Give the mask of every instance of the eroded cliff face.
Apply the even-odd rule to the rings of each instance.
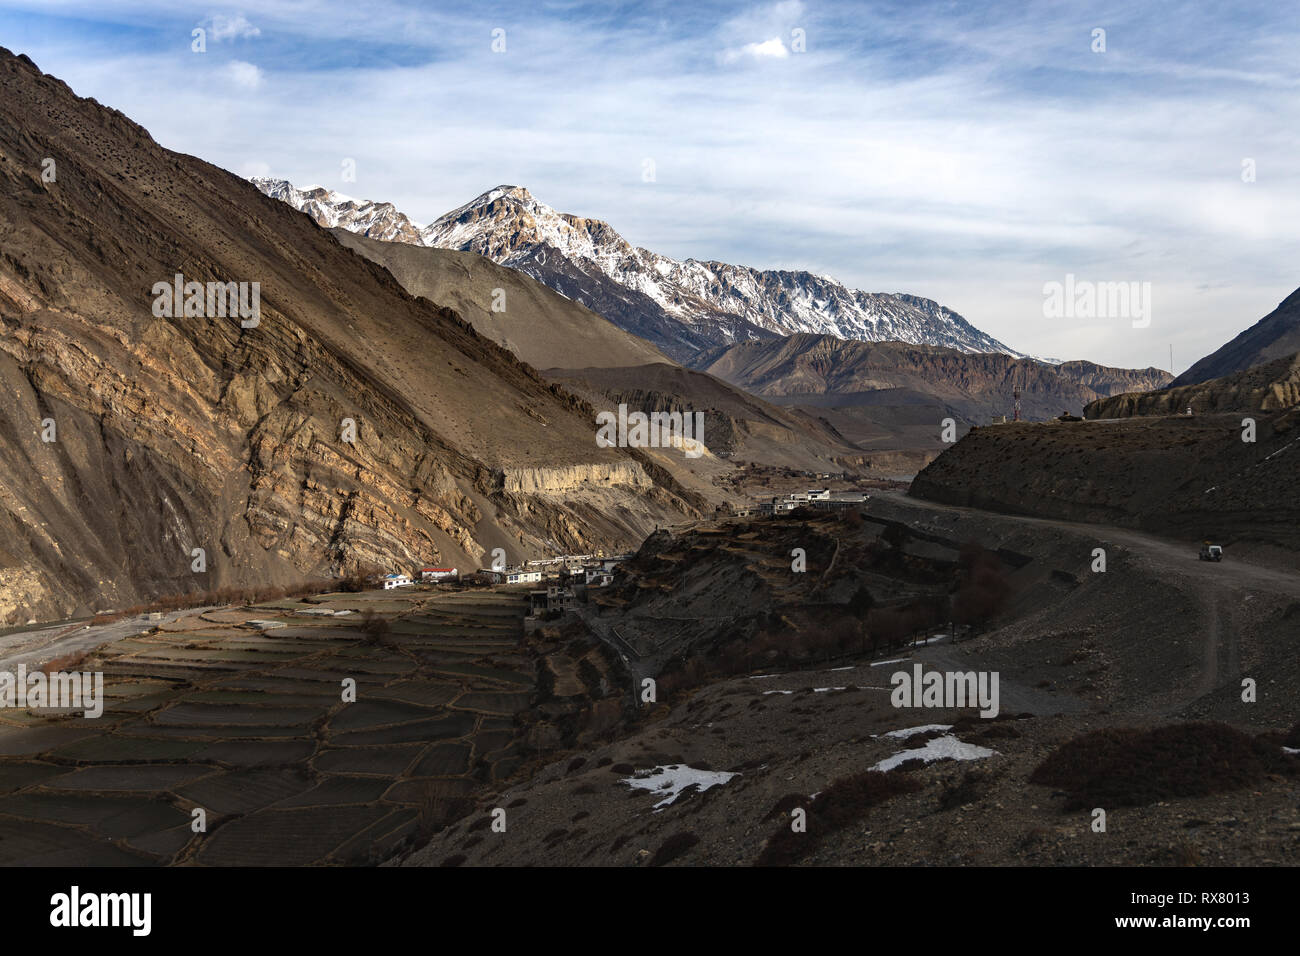
[[[387,272],[346,250],[311,221],[221,170],[162,149],[121,114],[74,96],[67,86],[0,49],[0,623],[51,618],[232,584],[285,584],[371,565],[406,568],[425,561],[476,567],[490,540],[512,542],[512,561],[563,544],[582,549],[630,547],[654,524],[695,511],[668,475],[648,473],[633,451],[597,448],[590,411],[477,333],[453,312],[407,295]],[[188,282],[259,282],[261,314],[252,328],[229,316],[155,314],[153,288],[178,273]],[[205,551],[206,571],[194,571],[194,549]],[[44,179],[45,159],[55,160],[56,176]]]
[[[630,461],[607,464],[544,468],[506,468],[503,474],[503,490],[508,494],[562,494],[579,492],[593,485],[648,490],[654,485],[639,463]]]

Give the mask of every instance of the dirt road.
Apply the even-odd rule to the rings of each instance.
[[[1223,562],[1203,562],[1197,558],[1197,544],[1177,539],[1168,539],[1129,529],[1106,525],[1095,525],[1061,520],[1030,517],[949,505],[908,497],[905,492],[883,491],[875,494],[872,500],[884,499],[902,507],[966,514],[1032,526],[1051,528],[1121,545],[1174,574],[1200,581],[1213,590],[1253,588],[1270,590],[1300,598],[1300,573],[1245,561],[1226,553]]]
[[[92,650],[105,644],[148,631],[162,623],[201,613],[212,608],[201,607],[164,613],[158,620],[151,620],[148,615],[139,615],[108,624],[92,625],[82,622],[69,622],[65,624],[48,624],[28,630],[14,632],[0,637],[0,670],[11,671],[21,663],[31,668],[56,657]]]
[[[965,514],[986,520],[1061,531],[1111,547],[1123,547],[1153,575],[1182,583],[1197,596],[1203,622],[1200,673],[1191,691],[1193,698],[1209,694],[1226,681],[1236,679],[1241,672],[1240,611],[1251,598],[1250,592],[1266,592],[1291,600],[1300,600],[1300,575],[1293,570],[1271,567],[1226,553],[1223,562],[1200,562],[1196,543],[1172,539],[1124,528],[1006,514],[948,505],[907,497],[905,493],[885,491],[873,498],[900,509]],[[1039,712],[1032,694],[1023,702],[1031,712]],[[1176,707],[1176,701],[1165,706]]]

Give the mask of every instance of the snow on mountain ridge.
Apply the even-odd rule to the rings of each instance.
[[[250,181],[261,191],[272,198],[278,199],[311,216],[317,223],[326,228],[341,227],[368,237],[389,241],[398,241],[419,244],[419,232],[422,227],[397,210],[392,203],[359,200],[318,185],[296,188],[287,180],[254,177]]]
[[[326,226],[338,226],[376,238],[474,252],[528,274],[632,331],[682,354],[707,345],[730,344],[738,339],[781,336],[804,332],[869,341],[890,340],[951,347],[970,353],[996,352],[1025,357],[970,325],[962,316],[931,300],[900,293],[870,293],[851,289],[831,277],[803,271],[763,270],[713,261],[676,260],[630,244],[605,221],[560,213],[535,198],[525,187],[502,184],[488,190],[425,227],[418,227],[389,203],[343,202],[329,190],[296,190],[287,181],[257,179],[253,183],[266,194],[288,202]],[[657,308],[663,315],[644,315]],[[684,328],[672,333],[674,322]]]

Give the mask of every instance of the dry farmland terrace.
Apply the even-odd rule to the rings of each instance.
[[[151,632],[114,641],[64,669],[104,673],[103,715],[93,720],[78,712],[0,708],[0,865],[139,865],[143,864],[280,865],[376,862],[421,830],[444,823],[478,791],[511,777],[529,755],[515,714],[529,707],[540,658],[524,644],[524,593],[516,589],[457,591],[411,589],[321,596],[244,608],[218,608],[162,624]],[[206,832],[192,832],[195,809],[206,815]],[[355,681],[356,702],[343,702],[344,682]],[[385,624],[365,626],[372,614]]]

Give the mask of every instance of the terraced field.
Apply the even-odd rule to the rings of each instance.
[[[528,708],[535,691],[536,654],[523,643],[522,591],[420,591],[322,595],[308,604],[291,601],[210,611],[107,646],[71,669],[104,672],[106,702],[98,720],[61,712],[0,709],[0,865],[189,863],[219,865],[364,863],[379,861],[422,828],[433,828],[465,809],[475,794],[512,776],[526,759],[525,726],[514,715]],[[193,832],[194,810],[206,815],[206,832]],[[355,682],[355,701],[344,701],[346,683]]]

